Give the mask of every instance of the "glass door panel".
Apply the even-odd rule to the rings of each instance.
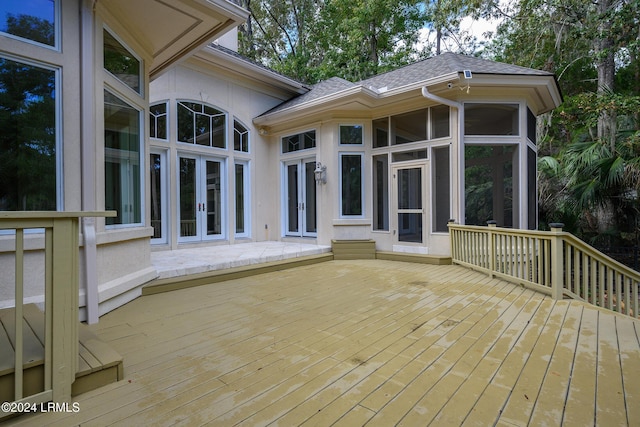
[[[287,203],[287,225],[286,229],[288,234],[299,234],[299,209],[298,172],[298,163],[292,164],[286,166]]]
[[[305,193],[303,209],[305,218],[305,226],[304,230],[306,235],[316,234],[317,230],[316,192],[315,174],[314,174],[316,163],[315,161],[308,161],[304,163],[305,170],[304,179],[305,183],[304,187],[305,189]]]
[[[224,163],[220,161],[198,157],[179,157],[179,164],[179,208],[179,241],[192,241],[207,240],[224,237],[224,213],[223,208],[224,188]]]
[[[316,187],[314,172],[316,164],[314,159],[307,159],[303,160],[298,160],[285,164],[284,173],[284,190],[286,199],[285,214],[285,234],[290,236],[311,237],[316,236],[317,230]]]
[[[222,197],[221,192],[221,163],[216,161],[206,161],[206,228],[208,236],[218,235],[222,234],[222,205],[221,201]]]
[[[165,243],[169,240],[167,231],[168,227],[167,203],[166,160],[166,152],[152,152],[150,155],[150,207],[151,225],[153,229],[153,235],[150,243]]]
[[[180,177],[179,192],[180,207],[179,216],[179,238],[189,238],[196,237],[198,233],[197,220],[197,198],[196,159],[190,158],[179,158],[179,173]]]

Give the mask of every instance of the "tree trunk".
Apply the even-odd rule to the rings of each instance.
[[[613,0],[600,0],[596,4],[598,18],[599,16],[598,35],[594,41],[594,48],[597,60],[598,87],[597,90],[599,95],[611,94],[614,90],[615,69],[614,50],[614,43],[611,38],[611,20],[607,17],[607,13],[612,6]],[[598,130],[597,134],[598,138],[609,143],[613,150],[615,146],[616,126],[616,116],[615,111],[604,110],[598,121]]]

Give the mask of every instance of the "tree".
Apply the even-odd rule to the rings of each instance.
[[[252,13],[248,21],[241,29],[240,53],[292,77],[307,83],[313,83],[336,75],[354,81],[363,79],[413,61],[421,54],[417,50],[418,30],[423,24],[424,16],[417,0],[305,0],[301,1],[285,0],[244,0],[244,6]]]
[[[538,164],[540,215],[542,224],[561,220],[567,229],[587,239],[600,239],[606,234],[618,243],[633,241],[637,236],[640,217],[638,203],[640,152],[638,148],[640,95],[638,79],[640,67],[638,60],[640,25],[639,2],[632,0],[596,0],[590,3],[579,0],[521,0],[504,14],[508,17],[498,31],[498,35],[489,48],[495,59],[549,71],[556,74],[565,98],[562,106],[539,121],[538,153],[542,156]]]

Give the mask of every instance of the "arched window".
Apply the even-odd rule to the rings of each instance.
[[[179,101],[177,105],[177,140],[180,142],[212,147],[217,148],[226,148],[226,114],[210,106],[194,102],[184,101]]]

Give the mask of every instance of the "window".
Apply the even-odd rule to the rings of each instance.
[[[60,154],[57,145],[57,95],[56,71],[7,59],[0,57],[0,210],[55,210],[61,207],[61,198],[57,191],[58,183],[58,163],[57,159]]]
[[[120,81],[138,93],[141,93],[141,61],[137,58],[110,33],[105,29],[103,32],[103,52],[104,68]]]
[[[393,144],[401,144],[427,140],[427,109],[420,110],[391,117],[391,131],[393,136],[392,139]]]
[[[527,198],[528,206],[528,228],[535,231],[538,227],[538,209],[537,176],[537,153],[529,147],[527,149],[527,172],[528,200]]]
[[[516,170],[517,164],[513,159],[517,156],[516,145],[465,145],[465,225],[485,225],[490,220],[495,220],[500,227],[512,227],[514,222],[514,212],[518,209],[515,204],[514,191],[518,186],[518,175]]]
[[[293,152],[312,148],[316,147],[316,134],[315,130],[302,133],[288,136],[282,138],[282,152],[285,153]]]
[[[445,105],[439,105],[431,108],[431,139],[434,139],[448,137],[450,136],[450,108]]]
[[[341,174],[341,216],[361,216],[363,212],[362,177],[362,154],[340,154]]]
[[[57,2],[50,0],[33,0],[29,1],[7,0],[3,0],[0,4],[0,31],[13,36],[50,46],[56,46],[56,8]]]
[[[373,133],[373,148],[385,147],[389,145],[388,139],[389,133],[389,121],[388,117],[379,119],[372,121]]]
[[[150,106],[150,113],[149,117],[150,123],[150,137],[152,138],[166,140],[168,136],[167,125],[168,127],[167,112],[167,103],[163,103]]]
[[[236,237],[249,237],[249,205],[248,194],[249,190],[248,169],[248,163],[244,162],[235,163],[235,233]]]
[[[450,218],[450,161],[449,146],[434,147],[432,151],[433,155],[433,177],[432,181],[433,189],[433,222],[432,227],[434,232],[448,232],[448,222]]]
[[[105,159],[105,209],[118,211],[116,217],[106,218],[107,225],[122,224],[140,224],[142,217],[141,194],[141,150],[140,112],[116,96],[105,90],[104,95]]]
[[[181,142],[217,148],[226,148],[226,114],[212,107],[203,104],[192,102],[183,101],[178,103],[177,121],[178,125],[177,136],[178,141]]]
[[[515,136],[519,135],[519,108],[518,104],[491,104],[467,103],[464,107],[464,135],[511,135]]]
[[[234,119],[234,150],[242,152],[249,152],[249,131],[238,121]]]
[[[427,148],[423,149],[409,151],[397,152],[392,153],[392,162],[399,162],[417,160],[424,159],[428,158]]]
[[[373,230],[389,231],[389,199],[388,182],[389,178],[388,165],[389,163],[387,154],[373,156],[373,187],[374,191],[373,198]]]
[[[536,117],[528,107],[527,109],[527,136],[529,140],[535,144],[537,143],[537,121]]]
[[[167,174],[166,169],[166,152],[152,152],[150,155],[150,169],[149,173],[150,185],[150,201],[149,206],[151,217],[151,225],[153,229],[152,243],[167,243],[167,233],[166,229],[168,224],[168,219],[166,214],[167,210],[167,200],[165,199],[166,187],[167,186],[166,179]]]
[[[339,145],[363,145],[363,127],[360,125],[340,125],[339,130],[339,138],[340,136]]]

